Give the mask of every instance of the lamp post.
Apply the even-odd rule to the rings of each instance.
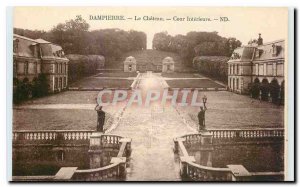
[[[206,106],[207,98],[205,94],[202,99],[204,107],[204,112],[203,119],[204,117],[203,122],[205,128],[206,125],[205,120],[205,116]]]
[[[205,109],[206,107],[207,98],[205,94],[202,99]]]

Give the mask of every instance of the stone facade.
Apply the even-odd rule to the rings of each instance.
[[[175,69],[174,62],[173,58],[169,57],[167,57],[163,59],[162,64],[163,65],[162,68],[162,72],[174,72]]]
[[[260,43],[255,45],[251,45],[245,46],[235,49],[228,63],[228,87],[230,91],[242,94],[246,94],[249,93],[250,86],[254,81],[260,83],[273,83],[279,86],[284,84],[284,66],[285,58],[284,54],[285,50],[285,40],[279,40],[262,44],[262,38],[259,38]]]
[[[46,75],[49,82],[50,89],[48,90],[51,92],[57,92],[67,88],[68,84],[68,64],[69,60],[65,56],[61,46],[51,43],[42,39],[38,39],[36,40],[15,34],[14,33],[13,46],[13,77],[21,81],[25,78],[28,78],[30,82],[41,73],[43,73]]]
[[[124,62],[124,72],[133,72],[137,71],[136,65],[137,63],[135,58],[131,56],[130,56],[126,58]]]

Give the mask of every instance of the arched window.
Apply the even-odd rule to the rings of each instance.
[[[280,88],[280,100],[281,102],[279,103],[284,104],[285,94],[285,81],[282,81]]]
[[[277,104],[279,100],[280,90],[280,85],[279,85],[277,80],[275,79],[273,79],[270,84],[270,92],[271,98],[273,103]]]

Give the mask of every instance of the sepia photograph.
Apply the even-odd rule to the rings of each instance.
[[[17,6],[12,8],[11,34],[7,39],[11,46],[7,48],[9,54],[7,59],[11,73],[12,115],[11,131],[9,137],[11,153],[11,181],[16,182],[126,182],[136,181],[183,182],[205,182],[242,181],[277,182],[286,181],[289,168],[288,161],[289,156],[287,141],[295,141],[287,136],[288,126],[288,69],[291,62],[289,58],[289,9],[282,7],[263,8],[255,7],[43,7]]]

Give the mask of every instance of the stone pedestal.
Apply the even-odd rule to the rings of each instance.
[[[104,134],[101,132],[94,132],[90,137],[90,147],[88,152],[89,152],[90,163],[90,167],[91,169],[95,168],[99,168],[102,167],[102,161],[103,153],[101,141],[101,136]]]
[[[126,158],[129,158],[131,154],[131,140],[132,142],[131,138],[123,138],[119,141],[122,143],[126,143],[125,152]]]
[[[213,149],[212,140],[212,134],[207,131],[204,131],[200,132],[200,164],[206,166],[212,167],[212,153]]]
[[[212,133],[210,133],[207,131],[203,131],[201,132],[200,133],[200,141],[201,145],[210,146],[212,146]]]

